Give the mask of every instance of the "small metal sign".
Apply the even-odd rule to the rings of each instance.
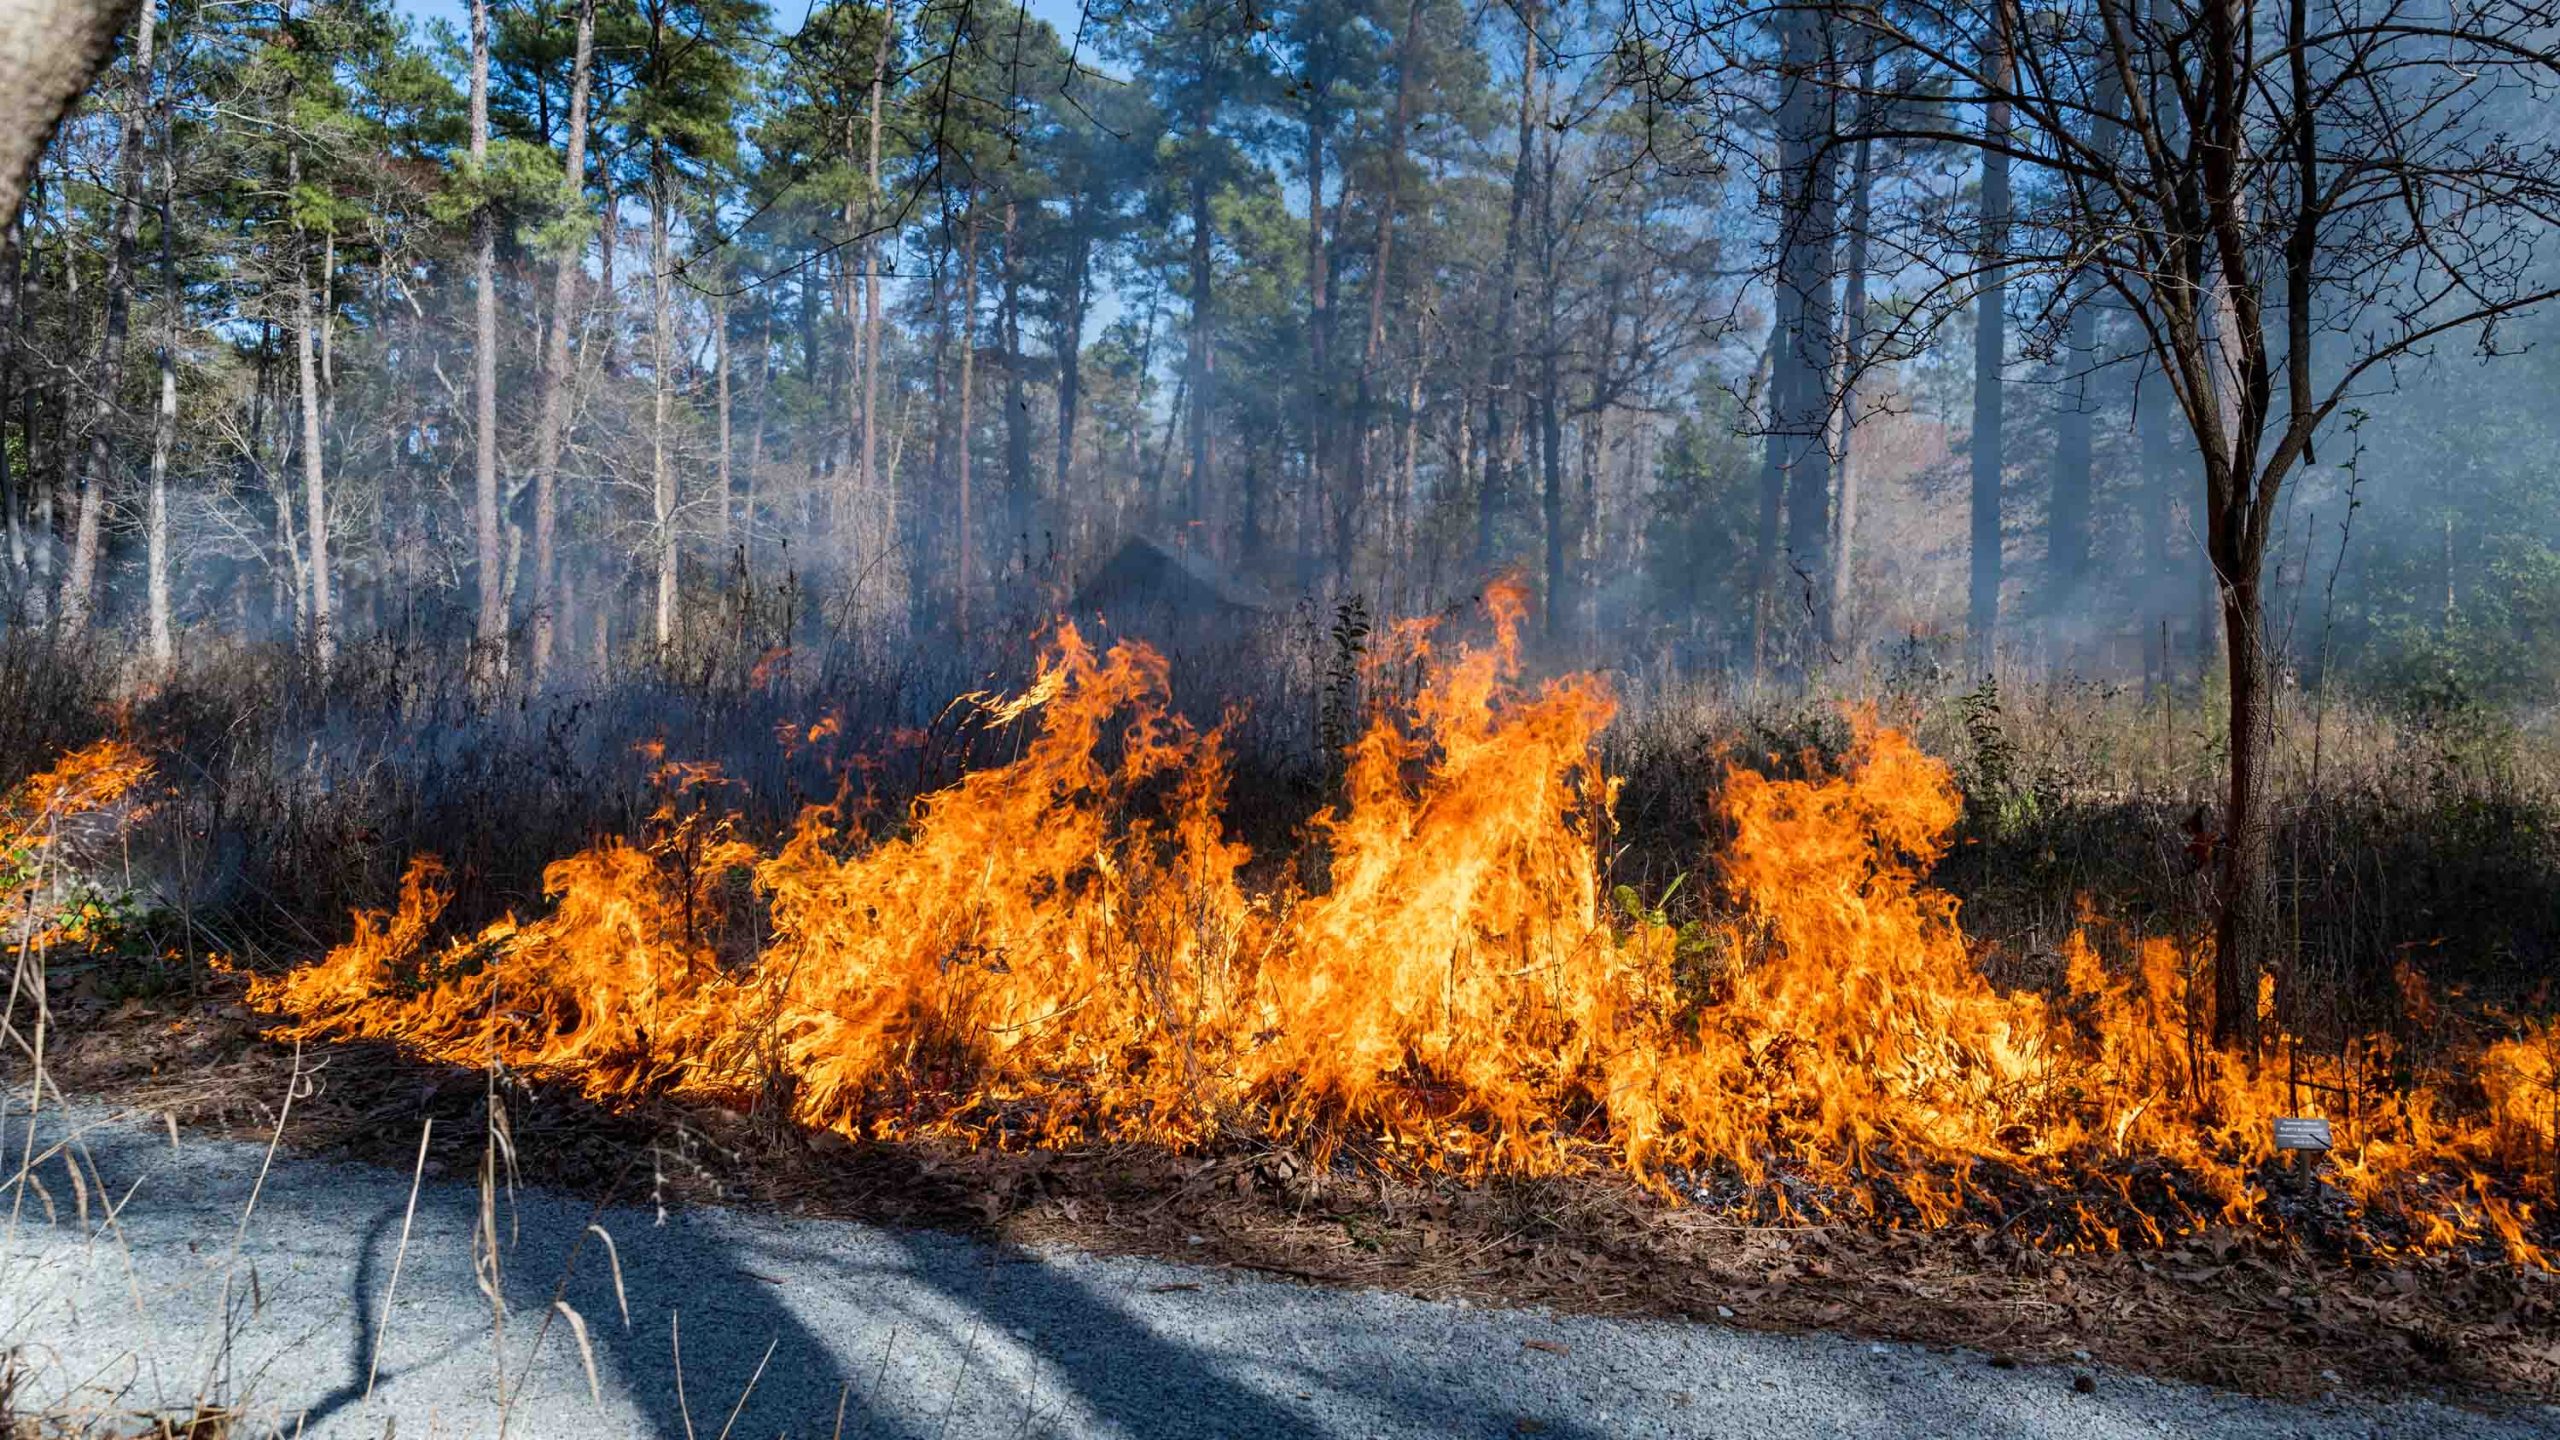
[[[2327,1152],[2333,1148],[2329,1120],[2318,1117],[2277,1117],[2272,1122],[2275,1148],[2281,1151]]]

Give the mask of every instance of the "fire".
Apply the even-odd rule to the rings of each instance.
[[[26,943],[42,947],[63,939],[79,941],[87,934],[78,914],[46,918],[37,914],[38,892],[63,881],[63,867],[57,862],[64,827],[121,804],[147,782],[153,770],[146,753],[128,740],[107,738],[68,753],[47,770],[26,779],[0,799],[0,898],[16,913],[0,919],[0,928],[14,927]]]
[[[1867,716],[1837,773],[1795,781],[1736,770],[1725,784],[1727,919],[1691,934],[1604,897],[1603,850],[1615,788],[1596,751],[1615,702],[1594,676],[1522,684],[1515,641],[1521,594],[1492,595],[1493,643],[1438,649],[1427,630],[1400,631],[1389,649],[1428,674],[1412,700],[1383,705],[1348,754],[1341,802],[1310,825],[1321,881],[1248,887],[1246,849],[1226,837],[1224,738],[1173,713],[1164,661],[1139,645],[1096,649],[1065,626],[1026,691],[988,704],[991,723],[1021,731],[1018,757],[921,798],[886,833],[867,834],[853,804],[813,806],[778,844],[758,848],[716,818],[714,774],[674,767],[643,843],[609,842],[549,867],[547,912],[440,939],[449,882],[431,859],[415,863],[393,910],[358,915],[353,937],[318,963],[254,985],[252,999],[304,1035],[390,1038],[434,1059],[547,1073],[609,1103],[669,1092],[735,1105],[784,1104],[797,1122],[850,1134],[1015,1145],[1109,1139],[1194,1147],[1240,1129],[1413,1168],[1473,1174],[1622,1167],[1668,1195],[1727,1176],[1791,1209],[1858,1213],[1884,1224],[2002,1223],[2069,1245],[2151,1242],[2213,1222],[2274,1223],[2269,1118],[2325,1109],[2338,1135],[2327,1173],[2353,1199],[2374,1248],[2491,1244],[2538,1265],[2537,1217],[2552,1201],[2560,1036],[2522,1028],[2469,1056],[2464,1076],[2382,1094],[2388,1040],[2368,1041],[2360,1069],[2301,1053],[2250,1067],[2198,1049],[2192,958],[2159,940],[2113,969],[2077,937],[2056,991],[2002,991],[1969,953],[1953,899],[1926,881],[1961,808],[1946,768]]]
[[[50,768],[27,779],[0,800],[0,850],[15,852],[48,843],[48,832],[64,820],[110,807],[125,799],[148,780],[153,770],[147,755],[129,740],[110,738],[91,743],[64,756]]]

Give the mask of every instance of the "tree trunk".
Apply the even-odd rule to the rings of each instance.
[[[960,362],[956,450],[959,562],[956,575],[956,613],[959,636],[964,652],[970,638],[970,598],[975,579],[974,516],[972,493],[972,445],[976,306],[979,212],[973,200],[965,223],[961,265]]]
[[[912,529],[910,549],[915,559],[909,571],[911,617],[917,624],[940,623],[946,598],[943,583],[951,571],[947,558],[950,432],[949,371],[952,326],[950,277],[953,221],[946,207],[940,224],[934,227],[928,255],[929,311],[932,329],[928,375],[930,430],[926,484],[920,502],[909,509],[908,521]]]
[[[506,669],[507,612],[502,570],[497,443],[497,346],[495,276],[495,221],[490,205],[479,204],[473,218],[474,263],[474,378],[473,382],[475,578],[478,599],[474,667],[484,687],[502,678]],[[473,0],[470,21],[469,153],[476,183],[485,183],[489,122],[489,0]]]
[[[1855,432],[1859,417],[1859,395],[1867,363],[1869,242],[1872,225],[1875,146],[1868,134],[1877,123],[1877,106],[1865,103],[1857,120],[1860,137],[1853,146],[1850,210],[1841,322],[1842,366],[1828,608],[1829,639],[1836,641],[1853,623],[1854,566],[1861,478]],[[1862,25],[1858,32],[1860,93],[1869,96],[1876,92],[1877,49],[1874,33]]]
[[[1560,352],[1564,343],[1560,325],[1559,296],[1563,287],[1558,272],[1559,237],[1556,232],[1555,198],[1561,146],[1550,140],[1539,183],[1538,218],[1541,306],[1539,404],[1542,479],[1541,512],[1545,579],[1542,618],[1542,633],[1550,647],[1563,644],[1575,606],[1567,560],[1570,541],[1564,482]],[[1551,79],[1545,107],[1551,110],[1553,83]]]
[[[712,522],[718,558],[728,553],[733,502],[732,367],[729,337],[729,299],[724,275],[713,296],[712,315],[714,351],[717,446],[715,478],[717,500]]]
[[[600,203],[599,270],[598,300],[604,312],[598,368],[606,375],[620,377],[623,371],[620,294],[617,277],[618,256],[621,245],[621,214],[610,161],[599,164]],[[605,633],[608,610],[599,606],[599,634]]]
[[[1004,206],[1003,258],[1000,327],[1006,367],[1005,386],[1006,486],[1008,544],[1015,546],[1026,577],[1030,573],[1035,554],[1033,534],[1037,504],[1031,460],[1031,422],[1024,382],[1020,319],[1017,204],[1009,197]]]
[[[1072,474],[1081,392],[1081,338],[1090,301],[1092,242],[1089,234],[1084,199],[1080,195],[1071,201],[1067,219],[1073,251],[1053,343],[1057,368],[1057,433],[1051,488],[1060,501],[1073,494]]]
[[[310,281],[303,268],[305,257],[297,251],[291,277],[295,293],[297,362],[300,396],[301,448],[308,558],[304,585],[312,653],[323,676],[333,667],[335,655],[335,616],[329,548],[329,522],[323,460],[323,433],[317,353],[318,324]]]
[[[2095,373],[2102,360],[2102,316],[2097,278],[2089,275],[2074,284],[2066,346],[2062,409],[2056,420],[2056,465],[2048,506],[2046,611],[2055,633],[2070,636],[2063,658],[2072,660],[2085,632],[2077,616],[2090,578],[2090,520],[2094,483]],[[2123,72],[2110,64],[2098,76],[2091,136],[2102,153],[2112,158],[2123,142],[2119,116],[2125,101]]]
[[[1751,625],[1751,666],[1755,679],[1766,670],[1775,649],[1775,596],[1782,517],[1788,477],[1789,449],[1781,429],[1778,389],[1789,334],[1799,322],[1800,306],[1788,285],[1775,287],[1771,330],[1749,394],[1767,424],[1756,508],[1750,585]]]
[[[858,466],[866,494],[873,490],[877,477],[877,418],[881,362],[882,296],[878,259],[881,183],[881,156],[885,81],[897,31],[897,7],[894,0],[888,0],[883,9],[881,35],[877,46],[868,107],[868,187],[866,194],[863,247],[865,297],[863,350],[864,366]],[[883,534],[897,535],[897,516],[884,517]]]
[[[2148,364],[2137,378],[2134,398],[2140,469],[2140,526],[2145,602],[2136,618],[2144,632],[2147,679],[2154,688],[2170,686],[2174,675],[2174,653],[2170,643],[2170,624],[2179,580],[2171,538],[2178,483],[2170,429],[2172,398],[2168,381],[2155,364]]]
[[[2074,299],[2062,364],[2064,368],[2055,425],[2055,459],[2047,517],[2047,570],[2044,606],[2051,632],[2058,640],[2070,628],[2086,582],[2090,547],[2089,520],[2094,468],[2094,411],[2092,373],[2099,359],[2096,295],[2084,285]]]
[[[1241,480],[1241,499],[1240,552],[1250,560],[1262,555],[1266,541],[1266,498],[1261,463],[1263,452],[1248,433],[1242,444],[1244,465]]]
[[[1981,190],[1982,255],[1987,266],[1977,302],[1970,500],[1970,566],[1967,633],[1970,658],[1977,673],[1988,673],[1994,660],[2002,575],[2002,504],[2004,444],[2005,270],[1993,262],[2006,251],[2010,201],[2010,160],[2000,148],[2009,135],[2009,107],[2006,99],[1994,99],[1985,106]],[[1994,87],[2004,91],[2010,82],[2009,10],[2005,3],[1998,5],[1983,64]]]
[[[1523,58],[1516,128],[1517,149],[1496,290],[1496,312],[1491,334],[1494,355],[1486,402],[1485,461],[1479,493],[1475,561],[1480,569],[1496,561],[1500,524],[1509,502],[1508,445],[1505,411],[1514,378],[1517,347],[1514,334],[1519,276],[1519,255],[1524,214],[1534,172],[1533,100],[1540,47],[1537,0],[1524,0],[1520,13],[1523,32]]]
[[[1348,578],[1355,558],[1364,507],[1368,504],[1376,431],[1376,380],[1396,227],[1401,199],[1407,136],[1413,125],[1415,52],[1422,0],[1407,0],[1403,25],[1397,36],[1394,52],[1397,80],[1394,117],[1387,139],[1384,191],[1378,204],[1366,327],[1354,397],[1355,432],[1343,503],[1337,509],[1336,563],[1338,572]]]
[[[1545,638],[1553,645],[1566,639],[1575,603],[1567,566],[1569,539],[1564,487],[1559,365],[1555,342],[1550,341],[1541,357],[1540,408],[1541,412],[1542,512],[1546,582],[1543,613]]]
[[[1190,169],[1190,343],[1184,383],[1187,390],[1190,463],[1185,485],[1182,543],[1193,540],[1193,530],[1207,522],[1207,487],[1213,459],[1214,311],[1211,194],[1208,170],[1211,116],[1206,58],[1202,62],[1202,94],[1192,119],[1195,151]]]
[[[820,323],[822,287],[827,283],[822,255],[816,255],[801,269],[796,290],[797,324],[804,384],[812,392],[827,396],[826,405],[830,411],[835,407],[834,392],[827,384]],[[802,441],[808,485],[804,508],[823,495],[821,486],[826,473],[826,457],[829,447],[822,435],[805,435]]]
[[[147,0],[138,10],[131,70],[119,142],[115,236],[105,280],[105,321],[92,375],[94,388],[72,550],[56,609],[62,632],[76,637],[86,631],[94,602],[106,503],[113,480],[115,431],[129,322],[130,293],[138,241],[145,113],[152,78],[157,0]]]
[[[1329,308],[1329,256],[1324,242],[1326,149],[1331,120],[1328,74],[1321,63],[1325,47],[1311,44],[1312,59],[1304,79],[1307,106],[1304,161],[1309,192],[1305,243],[1309,285],[1307,337],[1307,476],[1297,548],[1301,585],[1311,582],[1319,550],[1330,477],[1329,462],[1333,413],[1327,392]]]
[[[566,434],[571,385],[569,345],[578,310],[577,285],[583,257],[580,246],[556,257],[540,388],[534,483],[534,532],[530,654],[533,679],[538,684],[547,673],[553,646],[557,592],[557,475]],[[596,0],[579,1],[563,171],[567,203],[573,208],[583,195]]]
[[[758,499],[762,475],[771,382],[774,306],[769,301],[764,308],[760,336],[755,352],[755,375],[743,493],[739,499],[737,551],[742,568],[752,570],[758,521]]]
[[[2229,579],[2222,589],[2229,687],[2230,786],[2220,846],[2220,911],[2217,922],[2214,1033],[2217,1045],[2254,1055],[2261,1041],[2257,998],[2263,961],[2273,950],[2275,937],[2271,868],[2273,825],[2267,773],[2271,760],[2273,722],[2268,646],[2258,571],[2254,558],[2241,554],[2227,526],[2215,525],[2213,564]]]
[[[50,366],[45,385],[51,436],[47,480],[38,499],[38,532],[45,540],[38,553],[39,571],[49,589],[58,590],[65,558],[63,541],[66,519],[77,514],[80,467],[84,453],[75,415],[76,402],[67,376],[60,373],[60,366]],[[81,279],[66,221],[58,227],[57,261],[64,313],[79,315],[83,301]],[[69,181],[67,158],[64,180]],[[39,215],[46,208],[39,202]]]
[[[1800,10],[1788,12],[1791,88],[1781,111],[1785,197],[1781,260],[1782,281],[1793,297],[1793,325],[1773,370],[1773,391],[1785,453],[1787,576],[1780,577],[1791,603],[1805,612],[1809,652],[1792,657],[1796,663],[1808,662],[1829,643],[1827,545],[1830,529],[1830,468],[1828,447],[1836,318],[1833,286],[1837,226],[1835,62],[1833,34],[1826,11]]]
[[[668,271],[667,168],[662,147],[653,143],[649,205],[652,312],[652,384],[651,452],[655,573],[654,641],[662,660],[672,658],[679,593],[679,560],[676,531],[677,481],[668,452],[671,397],[668,370],[673,358],[671,278]]]
[[[159,108],[161,147],[158,205],[159,253],[163,310],[158,359],[159,394],[150,464],[145,521],[147,636],[147,656],[152,675],[165,679],[174,668],[174,647],[168,497],[168,477],[176,439],[178,408],[176,357],[183,300],[176,269],[174,239],[175,155],[173,86],[164,91]]]
[[[21,340],[19,329],[25,293],[23,243],[25,229],[18,209],[0,215],[0,530],[5,530],[5,552],[11,612],[5,617],[14,621],[29,562],[24,500],[12,465],[6,430],[11,413],[21,409],[17,361]],[[31,424],[24,430],[24,442],[32,447],[34,436]],[[31,419],[32,409],[23,411]]]

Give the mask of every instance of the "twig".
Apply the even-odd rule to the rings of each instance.
[[[363,1398],[369,1402],[373,1393],[397,1284],[410,1235],[417,1201],[423,1178],[423,1168],[427,1158],[433,1120],[430,1115],[422,1128],[417,1160],[392,1269],[386,1286]]]
[[[683,1381],[680,1335],[680,1311],[671,1310],[671,1348],[673,1353],[674,1375],[681,1417],[687,1440],[696,1440]]]
[[[778,1334],[769,1341],[768,1346],[719,1435],[718,1440],[727,1440],[736,1421],[765,1370],[778,1344]]]

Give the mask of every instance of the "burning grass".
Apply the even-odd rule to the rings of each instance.
[[[1722,787],[1724,908],[1688,923],[1605,883],[1615,785],[1596,758],[1613,699],[1591,676],[1522,685],[1513,637],[1522,597],[1497,590],[1489,644],[1403,629],[1369,663],[1424,677],[1409,699],[1380,707],[1347,753],[1340,802],[1311,821],[1306,862],[1284,872],[1230,837],[1225,737],[1174,712],[1164,662],[1139,646],[1098,653],[1067,629],[1021,695],[977,701],[1019,750],[887,816],[852,787],[768,847],[735,833],[713,771],[675,764],[643,842],[608,841],[549,866],[544,910],[452,938],[440,926],[454,886],[432,859],[413,864],[394,909],[360,915],[349,943],[250,992],[292,1035],[387,1040],[424,1059],[545,1076],[609,1107],[670,1099],[773,1114],[844,1137],[1010,1149],[1132,1142],[1188,1153],[1251,1142],[1406,1176],[1542,1176],[1622,1170],[1659,1195],[1874,1227],[2014,1232],[2057,1250],[2164,1246],[2220,1225],[2302,1230],[2363,1256],[2472,1250],[2547,1269],[2560,1091],[2560,1034],[2491,1016],[2424,1063],[2385,1033],[2315,1053],[2286,1039],[2254,1067],[2205,1049],[2196,958],[2162,939],[2122,945],[2117,964],[2075,935],[2049,989],[1999,989],[1967,946],[1954,900],[1926,882],[1962,807],[1948,769],[1867,718],[1842,764],[1795,780],[1737,770]],[[2289,1112],[2328,1115],[2340,1141],[2321,1193],[2286,1190],[2267,1122]]]

